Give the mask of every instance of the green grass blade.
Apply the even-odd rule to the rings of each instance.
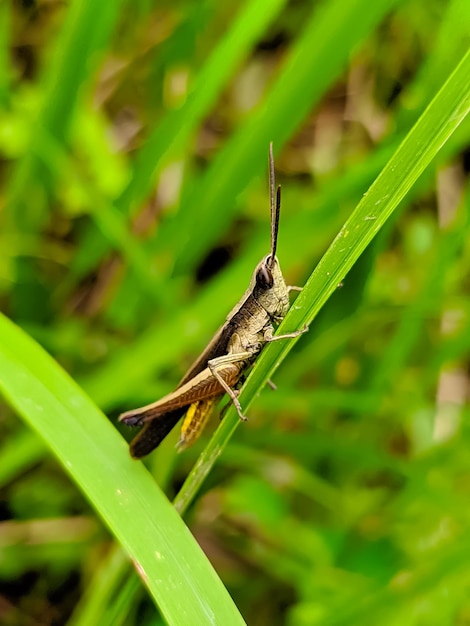
[[[422,173],[470,111],[470,50],[399,147],[345,224],[313,272],[279,329],[279,334],[303,327],[311,322],[397,207]],[[175,500],[175,506],[180,512],[185,510],[236,428],[239,420],[235,410],[231,408],[215,435],[202,454]],[[257,392],[265,383],[293,347],[295,340],[274,342],[264,351],[249,377],[240,395],[240,402],[244,408],[248,407]]]
[[[129,186],[117,202],[117,207],[124,208],[143,202],[152,189],[155,178],[164,161],[182,147],[214,104],[222,90],[230,80],[237,67],[272,20],[282,9],[287,0],[249,0],[242,8],[228,31],[223,36],[200,71],[195,78],[194,83],[186,101],[180,108],[170,111],[154,130],[137,158]]]
[[[104,617],[109,610],[114,607],[116,590],[118,590],[121,598],[121,591],[130,577],[130,570],[128,560],[122,549],[116,543],[94,573],[92,579],[79,603],[75,608],[72,617],[67,621],[67,626],[104,626]],[[121,610],[121,615],[125,616],[126,612]],[[134,575],[132,577],[135,586],[136,583]],[[110,623],[117,624],[116,620]]]
[[[39,127],[54,140],[62,143],[66,142],[77,102],[83,89],[93,76],[99,59],[98,51],[102,49],[111,33],[118,15],[121,2],[104,3],[97,12],[94,0],[86,0],[82,2],[76,0],[71,5],[67,21],[55,52],[54,62],[45,74],[45,88],[42,108],[35,123],[30,130],[30,148],[18,163],[8,189],[8,202],[10,209],[20,228],[30,231],[38,227],[44,217],[45,205],[40,206],[37,197],[35,202],[31,202],[31,190],[39,187],[42,191],[52,173],[42,167],[42,154],[41,133],[36,132]]]
[[[47,353],[6,317],[0,316],[0,370],[2,374],[0,386],[8,401],[43,438],[96,509],[132,559],[165,618],[169,624],[187,624],[189,615],[191,623],[210,624],[244,624],[243,620],[226,590],[182,520],[141,463],[136,463],[129,457],[126,444],[105,417]]]
[[[7,104],[9,96],[11,73],[9,55],[11,20],[11,9],[6,2],[0,5],[0,107],[3,107]]]

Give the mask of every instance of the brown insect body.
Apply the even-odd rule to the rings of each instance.
[[[155,402],[122,414],[119,419],[130,426],[144,426],[130,444],[131,456],[139,458],[154,450],[186,412],[181,434],[180,448],[186,448],[197,439],[213,407],[224,394],[228,393],[236,407],[241,419],[245,419],[234,388],[244,372],[255,360],[267,342],[279,339],[294,337],[304,331],[273,337],[275,328],[285,316],[289,308],[289,288],[286,284],[275,255],[276,251],[280,204],[280,186],[274,199],[274,169],[271,144],[270,150],[271,246],[270,254],[264,257],[254,271],[249,288],[228,316],[225,323],[182,379],[175,391]]]

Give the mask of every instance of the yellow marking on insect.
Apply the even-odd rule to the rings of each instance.
[[[181,429],[180,439],[178,443],[178,450],[180,451],[185,449],[192,445],[199,437],[208,421],[213,408],[221,398],[222,394],[198,401],[190,405],[183,422]]]

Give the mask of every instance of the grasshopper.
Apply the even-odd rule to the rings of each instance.
[[[262,259],[255,269],[248,289],[206,348],[185,375],[174,392],[151,404],[123,413],[118,419],[130,426],[144,426],[130,444],[131,457],[141,458],[156,448],[185,413],[178,448],[183,449],[189,447],[198,438],[208,419],[213,408],[226,392],[234,404],[241,420],[246,420],[238,398],[239,392],[236,388],[244,373],[255,361],[266,343],[277,340],[294,338],[307,331],[307,327],[295,332],[274,336],[275,329],[285,316],[290,306],[289,293],[300,288],[286,286],[276,255],[281,199],[281,186],[275,187],[273,151],[271,142],[269,149],[269,169],[271,224],[271,248],[269,254]]]

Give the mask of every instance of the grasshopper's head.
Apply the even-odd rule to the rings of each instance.
[[[276,257],[269,254],[259,263],[255,270],[252,281],[254,284],[252,293],[257,302],[263,307],[271,318],[283,318],[289,309],[289,292]]]

